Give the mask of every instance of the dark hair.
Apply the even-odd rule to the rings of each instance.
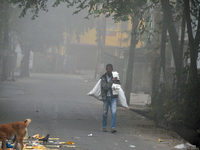
[[[106,68],[109,67],[111,67],[113,70],[113,65],[112,64],[108,64],[107,63]]]

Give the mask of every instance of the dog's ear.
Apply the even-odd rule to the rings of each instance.
[[[31,119],[27,119],[25,121],[24,119],[24,123],[26,124],[27,127],[31,121]]]

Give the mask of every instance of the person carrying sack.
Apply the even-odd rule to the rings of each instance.
[[[118,79],[115,77],[113,77],[112,70],[113,72],[113,68],[112,64],[107,64],[106,67],[106,72],[105,74],[101,76],[101,94],[103,102],[103,120],[102,124],[103,128],[103,132],[107,132],[106,128],[107,126],[107,116],[109,107],[110,105],[111,117],[111,133],[114,133],[118,131],[115,128],[116,117],[117,109],[117,102],[118,94],[114,95],[112,91],[112,85],[115,84],[120,84],[120,80],[116,80]]]

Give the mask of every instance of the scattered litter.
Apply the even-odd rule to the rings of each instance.
[[[34,147],[30,146],[24,146],[24,149],[32,149]]]
[[[39,146],[32,146],[33,149],[45,149],[46,147],[42,145],[37,145]]]
[[[38,146],[39,145],[38,141],[33,141],[31,142],[32,146]],[[29,143],[30,143],[30,142],[29,141]]]
[[[57,148],[55,147],[59,148],[61,146],[59,145],[46,145],[46,147],[52,147]]]
[[[66,147],[76,147],[72,141],[62,142],[59,141],[59,138],[49,138],[48,137],[49,141],[47,139],[47,145],[43,143],[44,144],[40,143],[42,144],[39,143],[41,139],[43,142],[44,138],[45,138],[45,141],[47,136],[45,137],[40,137],[39,138],[39,134],[37,134],[33,135],[34,136],[27,138],[29,139],[25,139],[22,141],[26,143],[24,147],[24,150],[28,150],[32,149],[37,150],[37,149],[44,150],[60,150],[57,148]],[[80,137],[76,137],[77,139]]]
[[[129,147],[134,148],[136,147],[133,145],[129,145]]]
[[[57,141],[55,142],[53,143],[55,144],[61,144],[61,142]]]
[[[71,141],[68,141],[63,144],[73,145],[75,144]]]
[[[66,147],[77,147],[74,145],[65,145],[67,146],[63,146]]]
[[[77,147],[74,145],[60,145],[60,147]],[[58,150],[58,149],[57,148],[57,150]]]
[[[92,134],[88,134],[89,137],[94,136]]]
[[[173,148],[180,149],[186,148],[188,147],[184,144],[180,144],[178,145],[177,145]]]
[[[186,143],[187,146],[191,147],[196,148],[196,146],[189,143]]]
[[[164,142],[160,139],[158,139],[159,142]]]
[[[169,142],[164,141],[160,143],[166,144],[169,144]]]
[[[39,138],[39,134],[36,134],[31,137],[35,138]]]
[[[169,142],[164,141],[160,139],[158,139],[158,141],[164,144],[169,144]]]
[[[6,142],[6,148],[13,148],[14,145],[9,144],[11,143]]]
[[[59,138],[49,138],[49,140],[57,140],[58,142]]]
[[[128,140],[125,140],[125,142],[128,142]]]
[[[72,137],[72,139],[82,139],[79,137]]]

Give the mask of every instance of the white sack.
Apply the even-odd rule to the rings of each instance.
[[[118,105],[123,107],[128,108],[127,102],[126,99],[124,92],[121,87],[120,85],[120,87],[118,97]]]
[[[117,78],[117,80],[120,80],[119,75],[120,74],[116,71],[112,71],[112,74],[113,78]]]
[[[93,96],[99,100],[103,101],[102,100],[101,93],[101,79],[99,79],[99,80],[92,90],[86,95],[90,96]],[[128,108],[127,101],[126,103],[126,98],[124,92],[121,87],[120,85],[118,96],[118,104],[116,105],[121,106],[127,108]]]
[[[111,89],[112,87],[112,91],[113,95],[118,95],[119,93],[119,89],[122,87],[118,84],[113,83]]]
[[[101,93],[101,79],[99,79],[99,80],[92,90],[86,95],[91,96],[93,96],[99,100],[102,100]]]

